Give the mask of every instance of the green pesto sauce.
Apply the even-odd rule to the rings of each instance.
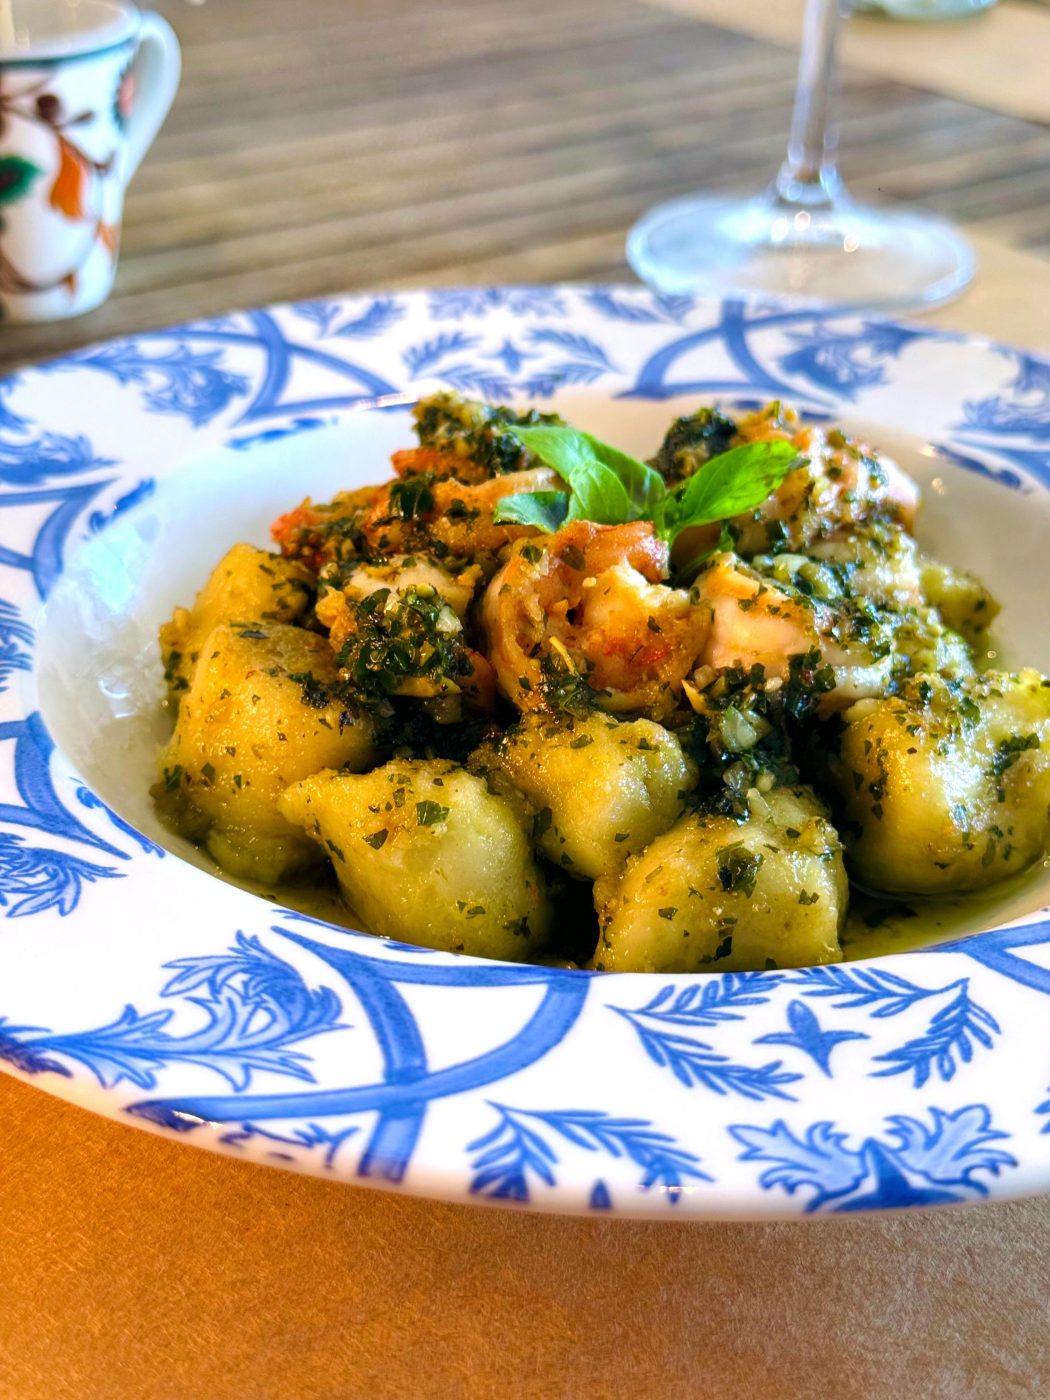
[[[1030,889],[1033,881],[1050,868],[1050,858],[1045,858],[988,891],[934,899],[890,899],[868,895],[851,886],[850,907],[841,940],[845,961],[856,961],[910,951],[960,938],[1001,924],[1024,913],[1026,908],[1019,898]]]
[[[333,873],[328,867],[312,872],[300,881],[287,881],[271,887],[257,882],[237,881],[242,887],[270,902],[341,927],[367,932],[363,921],[355,915],[343,898]]]
[[[1012,907],[1037,875],[1050,866],[1050,860],[1038,863],[987,894],[980,893],[940,899],[887,900],[851,890],[851,904],[842,938],[844,960],[850,962],[907,952],[959,938],[1002,923],[1023,911]],[[342,927],[367,932],[363,921],[346,904],[330,871],[314,871],[301,881],[289,881],[274,887],[240,880],[235,883],[266,900]],[[554,957],[537,959],[541,964],[571,967],[582,965]]]
[[[992,928],[1027,912],[1023,898],[1033,881],[1050,869],[1050,855],[987,892],[937,899],[895,899],[869,895],[851,886],[849,911],[841,939],[845,961],[850,962],[912,951]],[[241,878],[233,879],[198,846],[213,875],[268,902],[338,926],[368,933],[365,923],[345,901],[331,866],[317,868],[274,886]],[[586,966],[552,955],[537,958],[540,965],[574,967]],[[177,826],[161,814],[162,824],[175,835],[179,835]]]

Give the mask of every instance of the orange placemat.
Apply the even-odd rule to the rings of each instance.
[[[920,1215],[762,1225],[683,1225],[581,1220],[442,1205],[344,1187],[223,1159],[97,1118],[0,1075],[0,1400],[354,1400],[358,1397],[643,1398],[749,1397],[753,1400],[1009,1400],[1050,1395],[1050,1198]]]

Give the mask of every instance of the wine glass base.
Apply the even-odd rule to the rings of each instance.
[[[703,194],[690,196],[653,208],[632,228],[627,241],[627,260],[641,279],[664,294],[694,293],[749,299],[782,297],[801,305],[825,305],[881,310],[929,307],[950,300],[969,285],[976,263],[968,242],[946,222],[928,214],[907,210],[870,208],[843,197],[824,207],[803,208],[770,195],[751,199]]]

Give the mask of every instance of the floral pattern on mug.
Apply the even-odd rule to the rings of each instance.
[[[19,310],[11,301],[48,298],[52,315],[71,314],[97,304],[110,291],[116,259],[123,191],[120,155],[123,132],[115,119],[121,82],[130,65],[133,46],[126,45],[122,54],[89,58],[76,65],[53,64],[40,69],[0,68],[1,144],[20,147],[0,154],[0,202],[4,207],[0,246],[0,291],[6,312]]]
[[[113,115],[114,121],[120,131],[124,132],[130,119],[135,96],[136,84],[133,63],[129,63],[121,73],[113,101]]]

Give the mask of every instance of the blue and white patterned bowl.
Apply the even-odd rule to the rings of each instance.
[[[538,1209],[694,1217],[756,1217],[937,1204],[1050,1188],[1050,928],[1045,874],[974,920],[999,926],[949,945],[830,968],[714,976],[608,976],[486,963],[381,942],[288,912],[214,877],[194,850],[162,835],[146,795],[159,725],[155,627],[177,599],[188,599],[222,549],[237,538],[264,538],[267,519],[301,498],[383,475],[385,453],[408,436],[406,401],[439,383],[482,397],[543,400],[636,452],[651,451],[669,417],[701,398],[748,403],[783,396],[809,412],[864,425],[926,484],[925,537],[950,560],[982,572],[1006,603],[1001,634],[1009,657],[1050,667],[1045,621],[1050,470],[1050,363],[975,338],[801,311],[656,297],[639,288],[495,288],[361,297],[243,313],[95,347],[0,383],[0,1059],[11,1072],[97,1112],[249,1159],[445,1199],[514,1202]]]

